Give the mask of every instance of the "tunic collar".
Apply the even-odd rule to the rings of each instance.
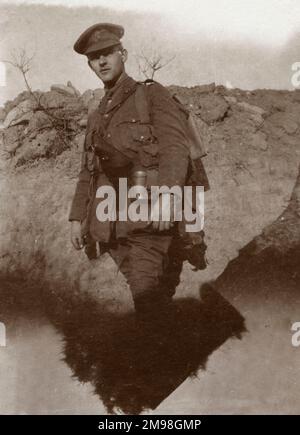
[[[121,104],[134,90],[136,87],[137,82],[131,77],[129,77],[124,71],[113,88],[107,89],[105,91],[104,104],[105,102],[105,112],[109,112],[117,106]],[[111,102],[107,107],[107,102],[110,98]]]
[[[129,77],[125,71],[120,75],[120,76],[114,86],[111,88],[104,87],[105,95],[106,96],[109,98],[115,93],[118,88],[122,85],[125,80],[129,78]]]

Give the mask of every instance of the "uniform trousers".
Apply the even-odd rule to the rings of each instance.
[[[181,256],[180,241],[176,236],[174,229],[161,232],[148,231],[146,230],[130,234],[124,239],[113,240],[104,247],[109,253],[126,279],[131,291],[136,310],[140,311],[158,309],[170,302],[180,281],[180,275],[182,270],[183,260]]]

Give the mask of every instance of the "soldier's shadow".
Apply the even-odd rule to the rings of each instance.
[[[208,285],[203,285],[201,291],[201,299],[187,298],[175,300],[175,311],[171,319],[165,319],[164,327],[152,328],[137,326],[133,312],[120,315],[105,311],[102,306],[95,306],[95,302],[87,301],[74,307],[66,320],[57,325],[64,336],[64,360],[71,368],[75,377],[82,382],[91,382],[109,413],[121,411],[127,414],[137,414],[146,409],[154,409],[189,376],[196,376],[199,369],[204,369],[209,355],[230,337],[241,338],[241,333],[245,330],[244,319],[231,304]]]

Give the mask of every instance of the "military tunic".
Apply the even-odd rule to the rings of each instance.
[[[187,133],[183,115],[167,90],[156,82],[147,87],[147,94],[151,123],[146,125],[141,123],[135,100],[135,91],[138,83],[124,73],[113,89],[107,90],[97,110],[89,116],[84,147],[94,146],[100,158],[101,165],[97,185],[110,184],[116,187],[119,177],[129,177],[133,169],[142,169],[147,171],[153,169],[157,170],[157,184],[171,187],[175,185],[183,186],[186,182],[189,158],[189,151],[186,145]],[[100,239],[101,244],[113,257],[128,281],[134,300],[140,295],[150,293],[159,295],[163,293],[170,295],[174,294],[182,266],[179,250],[174,246],[178,243],[174,230],[158,232],[148,227],[141,231],[135,232],[129,231],[126,238],[119,239],[121,223],[117,221],[113,226],[111,222],[103,222],[103,230]],[[70,212],[69,220],[83,221],[86,217],[91,175],[84,157]],[[122,231],[125,226],[122,221]]]

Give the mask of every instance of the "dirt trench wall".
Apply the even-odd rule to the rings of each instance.
[[[286,207],[297,176],[299,156],[300,122],[295,117],[295,112],[299,113],[300,103],[293,92],[258,91],[250,93],[237,90],[202,93],[195,89],[180,89],[182,94],[203,120],[209,153],[204,162],[210,179],[211,189],[205,196],[205,230],[207,239],[209,265],[206,271],[194,273],[188,264],[184,269],[178,295],[196,295],[200,283],[216,278],[224,269],[229,261],[237,255],[238,251],[278,217]],[[75,141],[71,148],[54,157],[37,159],[15,168],[2,152],[0,180],[1,184],[0,273],[12,276],[24,276],[29,279],[38,279],[41,283],[46,282],[56,291],[89,292],[106,301],[128,305],[131,301],[126,284],[110,258],[106,256],[100,260],[89,262],[83,253],[73,250],[70,241],[68,214],[79,168],[80,148]]]

